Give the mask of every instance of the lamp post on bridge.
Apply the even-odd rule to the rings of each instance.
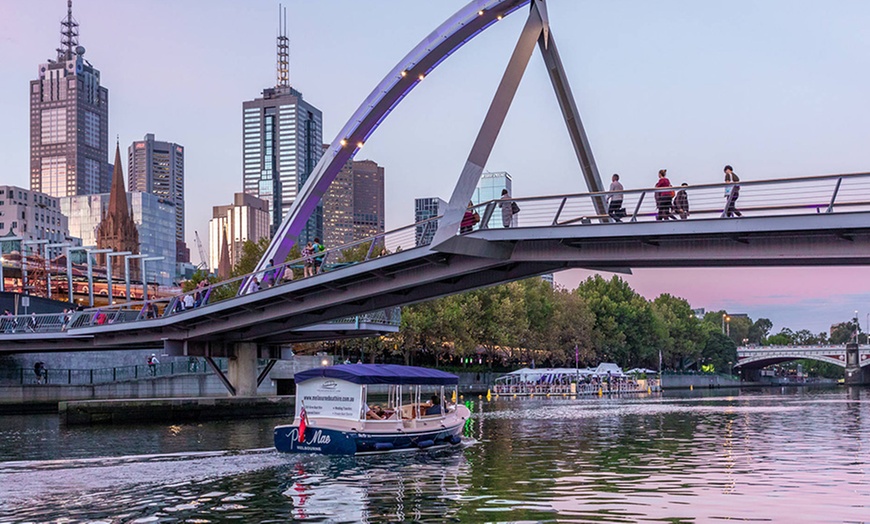
[[[68,284],[68,299],[71,304],[74,304],[74,285],[72,279],[72,268],[71,253],[74,251],[87,251],[96,247],[97,246],[70,246],[66,248],[66,249]],[[88,266],[88,271],[90,275],[90,256],[86,254],[86,262]]]
[[[28,281],[26,268],[27,264],[26,260],[27,258],[27,252],[26,245],[36,245],[47,244],[49,241],[46,239],[42,239],[40,240],[30,240],[22,241],[22,260],[21,265],[23,288],[23,293],[30,295],[27,291],[27,285]]]
[[[125,257],[125,281],[126,289],[125,293],[126,297],[126,301],[130,302],[131,292],[130,273],[130,269],[129,265],[131,259],[144,259],[150,256],[146,254],[137,254],[135,255],[129,255]]]
[[[148,297],[147,292],[147,280],[146,267],[145,263],[152,261],[161,261],[165,259],[165,257],[162,256],[158,257],[154,257],[142,258],[140,263],[141,263],[142,278],[143,290],[143,300],[147,301]]]
[[[5,277],[3,271],[2,261],[3,251],[2,246],[2,242],[13,241],[21,241],[24,239],[21,237],[2,237],[0,240],[0,292],[5,292]]]
[[[108,305],[112,305],[114,301],[113,292],[112,270],[111,257],[116,256],[124,256],[133,254],[129,251],[124,251],[118,252],[107,253],[106,257],[107,279]]]
[[[93,271],[91,259],[91,254],[96,254],[111,253],[113,249],[87,249],[86,251],[88,259],[88,283],[89,305],[92,308],[94,305],[94,300]]]
[[[56,243],[52,244],[50,243],[45,245],[45,260],[48,265],[47,280],[47,290],[48,288],[47,297],[52,300],[51,272],[51,260],[50,251],[52,248],[63,247],[68,247],[71,245],[68,243]],[[68,284],[70,276],[68,272]]]

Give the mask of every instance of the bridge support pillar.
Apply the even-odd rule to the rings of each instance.
[[[858,344],[846,344],[846,363],[844,383],[848,385],[859,385],[870,384],[870,369],[860,366],[859,357],[859,348]]]
[[[258,380],[257,368],[258,348],[256,343],[244,342],[245,343],[234,343],[228,365],[228,378],[230,382],[235,390],[235,396],[256,396],[257,392]]]

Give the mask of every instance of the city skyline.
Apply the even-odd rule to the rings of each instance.
[[[603,179],[618,171],[626,188],[651,186],[658,168],[667,167],[675,183],[718,182],[723,164],[731,163],[744,180],[867,170],[870,161],[864,147],[870,112],[861,88],[868,83],[868,68],[861,68],[870,40],[861,27],[870,7],[857,0],[830,5],[736,2],[723,6],[702,6],[686,1],[653,6],[638,2],[606,4],[549,1],[550,19]],[[148,132],[186,144],[189,193],[197,197],[188,204],[186,240],[192,241],[194,229],[204,230],[212,208],[242,189],[238,104],[275,82],[275,2],[152,3],[156,9],[140,10],[132,2],[75,1],[81,43],[113,91],[108,130],[126,144]],[[456,53],[408,97],[384,122],[355,159],[372,158],[387,167],[387,230],[412,222],[411,199],[421,196],[449,196],[525,18],[516,13]],[[330,142],[369,91],[406,52],[466,2],[381,2],[359,12],[347,0],[316,3],[289,2],[290,83],[323,111],[324,139]],[[822,330],[857,311],[870,309],[870,293],[859,285],[870,277],[868,268],[639,270],[627,280],[649,299],[664,291],[687,298],[693,306],[714,310],[723,307],[773,319],[776,326]],[[486,170],[512,173],[515,197],[586,191],[539,56],[533,59]],[[0,0],[0,51],[8,72],[0,81],[0,100],[7,122],[0,131],[1,155],[7,167],[5,184],[28,187],[27,88],[37,66],[53,55],[67,3],[58,0],[18,3]],[[587,272],[558,273],[557,282],[573,287]],[[173,18],[160,17],[161,7],[172,5]],[[208,36],[220,32],[240,36],[223,40]],[[136,27],[110,22],[136,18]],[[391,27],[389,32],[370,31],[373,24]],[[182,96],[205,82],[195,97]]]

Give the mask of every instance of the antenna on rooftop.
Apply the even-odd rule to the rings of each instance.
[[[72,60],[75,55],[75,51],[78,46],[79,25],[72,15],[72,0],[68,0],[68,10],[67,17],[61,21],[61,47],[57,48],[58,57],[58,61]]]
[[[289,76],[289,39],[287,36],[287,21],[286,8],[279,4],[279,27],[277,41],[277,87],[290,87]]]

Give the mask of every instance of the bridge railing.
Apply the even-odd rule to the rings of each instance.
[[[741,181],[736,184],[722,183],[680,186],[679,180],[672,180],[675,186],[667,188],[650,187],[613,192],[601,192],[510,198],[521,208],[511,227],[546,227],[583,224],[614,221],[606,214],[597,212],[595,201],[621,200],[625,216],[618,216],[622,222],[656,221],[659,215],[656,197],[664,192],[672,192],[669,216],[675,219],[713,219],[726,218],[729,198],[734,198],[733,187],[738,186],[737,197],[734,202],[736,209],[745,216],[775,216],[817,214],[870,209],[870,173],[854,173],[771,180]],[[474,229],[502,228],[501,200],[493,200],[474,207],[483,220]],[[683,215],[673,206],[675,194],[681,190],[685,191],[689,209],[688,214]]]
[[[189,359],[161,362],[151,366],[147,364],[86,369],[54,368],[47,367],[42,369],[42,374],[37,374],[33,368],[0,368],[0,385],[6,386],[19,385],[91,385],[161,377],[200,374],[209,374],[213,372],[202,358],[190,357]],[[226,371],[228,367],[228,360],[224,358],[214,358],[215,362],[222,371]]]

